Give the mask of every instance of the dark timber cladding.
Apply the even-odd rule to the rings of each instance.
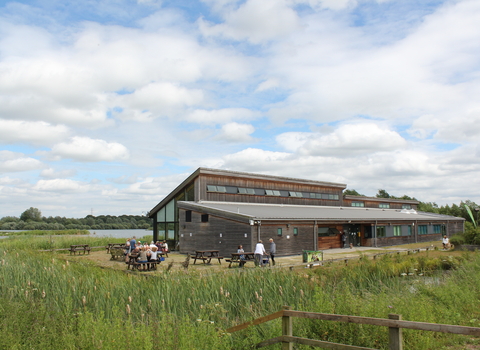
[[[198,200],[237,202],[258,203],[277,203],[290,204],[313,205],[326,205],[341,206],[343,201],[342,192],[346,187],[346,185],[334,183],[311,181],[289,178],[280,177],[228,172],[212,173],[203,173],[198,179]],[[213,186],[228,186],[238,191],[222,192],[208,191],[208,185]],[[244,189],[253,190],[253,193],[239,193],[239,189]],[[282,195],[270,195],[265,191],[271,191],[280,192]],[[297,197],[292,197],[291,192],[302,193]],[[326,198],[329,194],[331,198]]]
[[[349,246],[370,246],[375,247],[398,244],[423,242],[440,239],[445,234],[450,235],[463,231],[465,219],[461,218],[431,213],[416,212],[419,202],[415,200],[343,195],[344,184],[204,168],[198,168],[149,212],[149,216],[153,219],[154,239],[166,239],[170,247],[183,253],[191,253],[196,250],[219,250],[221,255],[227,256],[237,250],[238,245],[242,244],[245,251],[253,250],[258,239],[262,239],[268,251],[268,239],[273,238],[277,245],[277,256],[299,254],[306,250],[318,250]]]

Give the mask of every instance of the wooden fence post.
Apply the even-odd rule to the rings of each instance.
[[[287,336],[293,336],[293,326],[292,317],[288,316],[282,316],[282,335]],[[282,350],[293,350],[293,343],[289,342],[283,342],[282,345]],[[288,306],[285,306],[284,305],[283,310],[289,310],[292,309]]]
[[[403,350],[403,337],[402,328],[394,327],[389,327],[389,349],[392,350]],[[393,314],[389,314],[388,317],[392,320],[401,320],[401,315]]]

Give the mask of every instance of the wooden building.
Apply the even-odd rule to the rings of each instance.
[[[438,239],[444,234],[448,235],[463,231],[464,218],[417,212],[418,201],[343,195],[345,184],[282,177],[203,168],[199,168],[150,211],[149,215],[154,221],[154,240],[167,240],[170,248],[186,253],[196,250],[218,249],[224,256],[236,251],[237,246],[241,244],[245,250],[252,250],[259,239],[266,243],[272,237],[277,244],[277,255],[301,254],[303,250],[318,250],[341,247],[344,232],[348,243],[357,246],[382,246],[427,241]]]

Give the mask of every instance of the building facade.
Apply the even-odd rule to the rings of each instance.
[[[196,250],[217,250],[226,255],[236,251],[239,244],[243,245],[245,251],[252,250],[259,239],[265,242],[272,237],[277,244],[277,255],[289,255],[300,254],[304,250],[319,250],[342,247],[342,234],[346,236],[346,245],[363,246],[382,246],[427,241],[438,239],[444,234],[450,235],[464,230],[464,218],[416,212],[418,201],[343,195],[344,184],[203,168],[199,168],[149,212],[149,216],[154,220],[154,240],[167,240],[170,247],[183,253],[190,253]]]

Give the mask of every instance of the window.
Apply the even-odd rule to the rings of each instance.
[[[191,222],[192,220],[192,212],[191,210],[187,210],[185,213],[185,222]]]
[[[238,193],[241,194],[246,194],[253,195],[255,194],[255,190],[252,188],[238,188]]]
[[[318,236],[321,237],[334,236],[340,234],[340,232],[335,228],[323,227],[319,227],[318,230]]]
[[[428,226],[426,225],[419,225],[418,228],[418,234],[421,235],[428,234]]]
[[[303,194],[300,192],[298,192],[290,191],[289,194],[290,197],[299,197],[299,198],[303,197]]]
[[[364,202],[354,201],[352,201],[351,206],[354,207],[364,207]]]
[[[412,227],[413,226],[409,225],[407,227],[407,235],[410,236],[412,235]]]
[[[207,185],[207,191],[210,192],[215,192],[226,193],[227,191],[226,187],[224,186]]]
[[[277,228],[277,234],[278,236],[282,236],[282,228]]]
[[[386,235],[386,227],[384,226],[377,226],[377,237],[385,237]]]
[[[281,196],[280,191],[276,190],[265,190],[266,195],[271,196],[280,196],[280,194]]]
[[[299,228],[295,227],[294,226],[293,231],[294,236],[297,236],[298,234],[298,229]]]
[[[201,217],[201,222],[208,222],[209,220],[209,215],[207,214],[202,214]]]
[[[433,225],[433,233],[436,234],[441,234],[445,232],[445,226],[443,225]]]
[[[394,226],[393,229],[393,235],[396,236],[402,236],[402,232],[401,228],[403,227],[400,226]]]
[[[411,209],[411,205],[409,204],[402,204],[402,209]]]
[[[390,204],[388,203],[380,203],[379,206],[379,208],[388,209],[390,208]]]

